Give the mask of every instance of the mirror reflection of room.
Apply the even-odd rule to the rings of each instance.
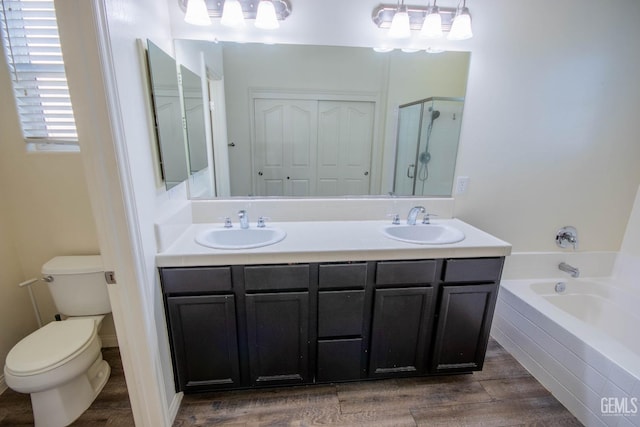
[[[228,187],[228,196],[317,197],[367,195],[424,195],[436,197],[450,197],[470,58],[469,52],[446,52],[437,54],[393,52],[379,53],[367,48],[298,45],[278,45],[222,43],[176,40],[176,56],[180,62],[197,61],[193,58],[203,53],[205,65],[220,88],[211,90],[211,98],[220,97],[212,113],[214,173],[210,188]],[[413,142],[401,137],[403,106],[427,99],[444,98],[455,100],[432,107],[442,115],[433,121],[420,120]],[[424,176],[425,170],[420,171],[419,160],[404,158],[409,150],[415,154],[420,146],[429,150],[428,178],[407,184],[398,178],[413,164],[409,175]],[[226,128],[224,137],[216,138],[215,133]],[[197,152],[188,137],[189,153]],[[191,164],[198,161],[190,154]]]

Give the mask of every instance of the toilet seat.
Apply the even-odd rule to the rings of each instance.
[[[97,329],[94,319],[75,319],[70,321],[51,322],[23,339],[13,347],[7,356],[5,364],[5,371],[15,376],[34,376],[52,370],[66,363],[87,349],[97,337]]]

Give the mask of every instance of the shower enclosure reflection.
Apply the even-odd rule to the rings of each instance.
[[[394,183],[394,190],[395,195],[436,196],[450,196],[452,191],[459,136],[464,102],[464,98],[446,97],[432,97],[399,106],[399,111]]]

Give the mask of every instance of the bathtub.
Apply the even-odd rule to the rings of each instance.
[[[502,280],[492,328],[492,336],[504,347],[548,389],[584,424],[590,426],[640,426],[640,296],[608,280],[568,279],[555,280]],[[557,293],[556,286],[560,281],[564,290]]]

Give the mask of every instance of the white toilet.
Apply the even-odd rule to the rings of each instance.
[[[18,342],[8,354],[4,368],[5,380],[8,386],[18,392],[31,394],[35,425],[39,427],[54,427],[67,426],[80,416],[91,404],[107,382],[110,374],[110,366],[102,359],[101,342],[98,333],[104,315],[111,311],[101,256],[64,256],[54,258],[45,264],[42,269],[59,313],[69,317],[65,320],[51,322]]]

